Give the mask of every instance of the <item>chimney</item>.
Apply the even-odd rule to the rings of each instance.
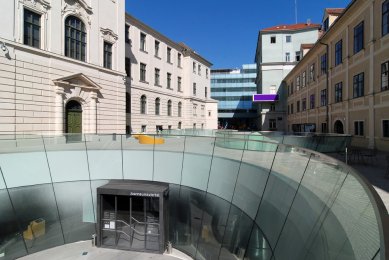
[[[311,20],[312,19],[308,18],[306,23],[307,25],[311,25]]]

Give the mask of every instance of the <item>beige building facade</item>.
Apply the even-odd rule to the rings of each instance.
[[[126,44],[127,97],[127,132],[133,132],[154,133],[161,129],[182,129],[186,128],[207,129],[217,129],[217,101],[210,98],[210,69],[211,63],[184,44],[176,43],[127,13],[126,18],[126,33],[128,37]]]
[[[326,9],[323,19],[324,29],[323,35],[288,75],[284,78],[284,86],[287,90],[288,131],[303,132],[309,131],[343,133],[353,135],[353,145],[384,150],[389,150],[389,95],[388,78],[389,56],[389,0],[372,1],[355,0],[351,2],[345,10],[333,9]]]

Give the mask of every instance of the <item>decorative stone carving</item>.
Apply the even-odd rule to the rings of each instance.
[[[118,40],[118,36],[115,32],[108,28],[100,28],[102,38],[107,41],[113,43],[114,43]]]
[[[91,20],[90,15],[93,14],[92,7],[87,4],[84,0],[64,0],[64,2],[62,10],[62,15],[64,15],[67,13],[73,14],[77,16],[85,19],[89,25],[91,24]]]
[[[23,5],[39,11],[43,13],[47,13],[47,10],[51,8],[50,4],[48,1],[42,0],[19,0],[19,3],[22,3]]]

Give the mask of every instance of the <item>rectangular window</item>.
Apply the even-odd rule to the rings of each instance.
[[[125,72],[126,70],[127,77],[131,77],[131,62],[130,58],[125,58]]]
[[[182,81],[181,77],[177,77],[177,91],[181,92],[182,91],[181,86],[181,79]]]
[[[341,102],[342,102],[342,82],[338,82],[340,83],[335,84],[335,101],[336,103]]]
[[[291,86],[290,91],[291,89],[291,96],[294,92],[294,86],[293,82],[291,82]]]
[[[198,65],[198,75],[201,75],[201,65]]]
[[[167,73],[167,87],[168,89],[172,89],[171,84],[171,73]]]
[[[297,76],[296,81],[296,90],[297,92],[300,88],[300,76]]]
[[[107,42],[104,42],[104,67],[110,69],[112,69],[112,44]]]
[[[171,48],[168,47],[167,50],[167,62],[170,63],[171,63]]]
[[[286,37],[286,42],[289,43],[291,42],[291,37],[292,36],[288,35]]]
[[[362,73],[355,75],[353,78],[353,98],[355,98],[360,97],[364,95],[364,73]]]
[[[140,63],[140,81],[146,82],[146,64]]]
[[[193,62],[193,73],[196,73],[196,64],[197,63]]]
[[[364,48],[364,22],[362,21],[361,23],[357,25],[354,29],[354,54],[359,52],[360,51]]]
[[[315,64],[312,64],[310,67],[310,82],[316,81],[315,80]]]
[[[322,91],[321,89],[321,99],[320,97],[321,102],[321,106],[326,106],[327,104],[327,89],[323,89]]]
[[[301,57],[301,52],[300,51],[296,51],[296,54],[295,61],[298,61],[296,62],[300,61]]]
[[[336,66],[342,63],[342,40],[338,41],[335,45],[335,66]]]
[[[285,60],[286,62],[290,62],[290,54],[291,53],[287,52],[285,54]]]
[[[193,83],[193,95],[196,96],[197,88],[196,87],[196,83]]]
[[[291,104],[290,113],[293,114],[294,112],[294,104]]]
[[[389,0],[387,0],[383,2],[382,7],[382,36],[384,36],[388,34],[389,32]]]
[[[354,124],[354,135],[359,136],[363,136],[364,134],[364,122],[362,121],[355,121]]]
[[[142,133],[146,133],[146,130],[147,126],[146,125],[142,125],[141,127],[141,131]]]
[[[209,73],[208,69],[206,69],[206,79],[208,79],[208,73]]]
[[[383,137],[389,137],[389,120],[384,120],[382,121],[383,131]]]
[[[142,33],[140,33],[140,49],[141,51],[145,51],[146,53],[146,34]]]
[[[155,67],[154,85],[159,86],[160,84],[160,69],[156,68]]]
[[[205,87],[205,98],[209,97],[208,96],[208,89],[209,88]]]
[[[126,43],[130,43],[129,31],[130,27],[130,26],[126,24],[125,27],[125,41]]]
[[[155,56],[158,57],[159,57],[160,42],[159,41],[155,41]]]
[[[303,89],[306,85],[306,74],[305,70],[302,74],[302,87]]]
[[[276,130],[276,119],[269,119],[269,130]]]
[[[329,18],[328,17],[324,20],[323,25],[323,29],[325,33],[328,29],[329,27]]]
[[[322,55],[321,58],[321,75],[326,74],[327,72],[327,53],[326,53]]]
[[[302,101],[302,111],[306,111],[307,105],[306,107],[307,102],[306,98],[303,98]]]
[[[271,36],[270,41],[271,45],[272,44],[276,43],[276,37],[275,36]]]
[[[300,101],[297,101],[296,107],[296,111],[299,112],[300,112]]]
[[[381,66],[381,90],[388,90],[389,88],[388,82],[389,66],[389,61],[385,61]]]
[[[177,58],[177,66],[180,67],[181,67],[181,60],[182,56],[181,53],[178,53]]]
[[[275,105],[276,104],[272,103],[270,105],[270,111],[275,111]]]
[[[40,34],[41,25],[40,23],[41,15],[38,14],[33,12],[26,9],[24,9],[24,44],[37,48],[40,48]]]
[[[321,126],[321,132],[323,133],[327,133],[327,123],[322,123]]]
[[[315,107],[315,95],[313,94],[311,95],[310,96],[310,109],[314,109]]]

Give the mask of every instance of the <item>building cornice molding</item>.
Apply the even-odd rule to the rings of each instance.
[[[50,3],[48,1],[42,0],[19,0],[19,3],[23,4],[23,5],[32,9],[37,10],[43,13],[46,13],[51,7]]]

